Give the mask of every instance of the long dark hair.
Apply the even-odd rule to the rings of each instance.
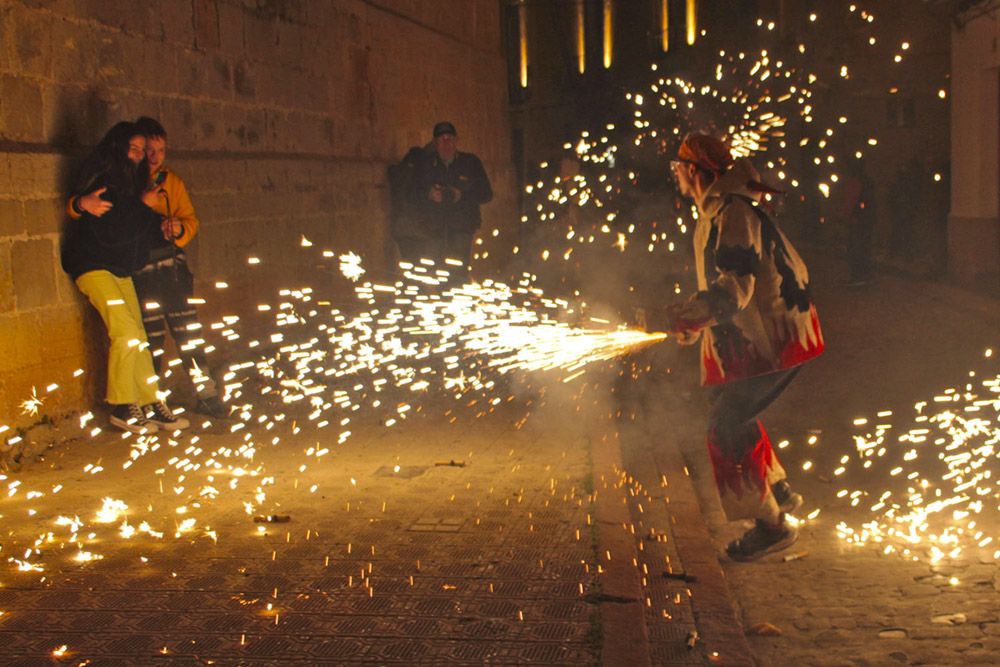
[[[74,193],[81,196],[103,186],[108,188],[109,199],[116,199],[122,197],[138,196],[144,188],[148,177],[148,167],[145,159],[137,166],[128,158],[130,138],[143,134],[134,122],[122,121],[113,126],[93,149],[83,163]]]

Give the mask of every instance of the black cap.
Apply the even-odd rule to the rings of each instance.
[[[446,121],[442,121],[435,125],[433,131],[433,137],[436,138],[445,134],[458,135],[454,125],[450,122]]]

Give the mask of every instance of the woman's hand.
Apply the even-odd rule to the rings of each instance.
[[[112,203],[105,200],[99,196],[107,190],[105,186],[77,198],[77,208],[95,217],[100,217],[113,207]]]

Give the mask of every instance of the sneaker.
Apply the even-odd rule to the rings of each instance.
[[[755,526],[739,538],[729,543],[726,548],[727,555],[733,560],[743,562],[755,560],[767,554],[787,548],[797,540],[798,534],[797,528],[791,525],[782,518],[782,522],[777,526],[771,526],[758,519]]]
[[[187,419],[174,415],[170,409],[161,400],[143,407],[149,422],[160,429],[170,431],[188,428],[190,424]]]
[[[230,413],[230,409],[220,400],[218,396],[208,396],[210,397],[198,398],[194,411],[211,417],[217,419],[225,419],[229,417]]]
[[[780,510],[784,513],[788,514],[792,513],[796,510],[803,504],[804,500],[802,496],[792,490],[787,480],[781,480],[772,485],[771,489]]]
[[[142,409],[137,404],[114,404],[112,406],[109,420],[112,425],[122,430],[142,435],[154,433],[158,430],[157,425],[151,422],[146,416]]]

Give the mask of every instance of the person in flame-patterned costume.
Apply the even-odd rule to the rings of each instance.
[[[727,546],[727,555],[736,560],[751,560],[791,545],[797,538],[797,530],[784,516],[803,503],[800,495],[792,491],[758,415],[779,396],[805,363],[823,353],[824,342],[815,305],[810,296],[808,272],[804,262],[761,203],[766,196],[778,193],[761,184],[759,175],[748,159],[734,160],[726,143],[706,133],[691,133],[685,138],[671,167],[681,194],[694,200],[699,214],[693,237],[698,290],[685,302],[668,306],[662,315],[667,329],[683,344],[693,344],[700,339],[702,384],[711,390],[708,447],[721,502],[729,520],[754,519],[754,527]]]

